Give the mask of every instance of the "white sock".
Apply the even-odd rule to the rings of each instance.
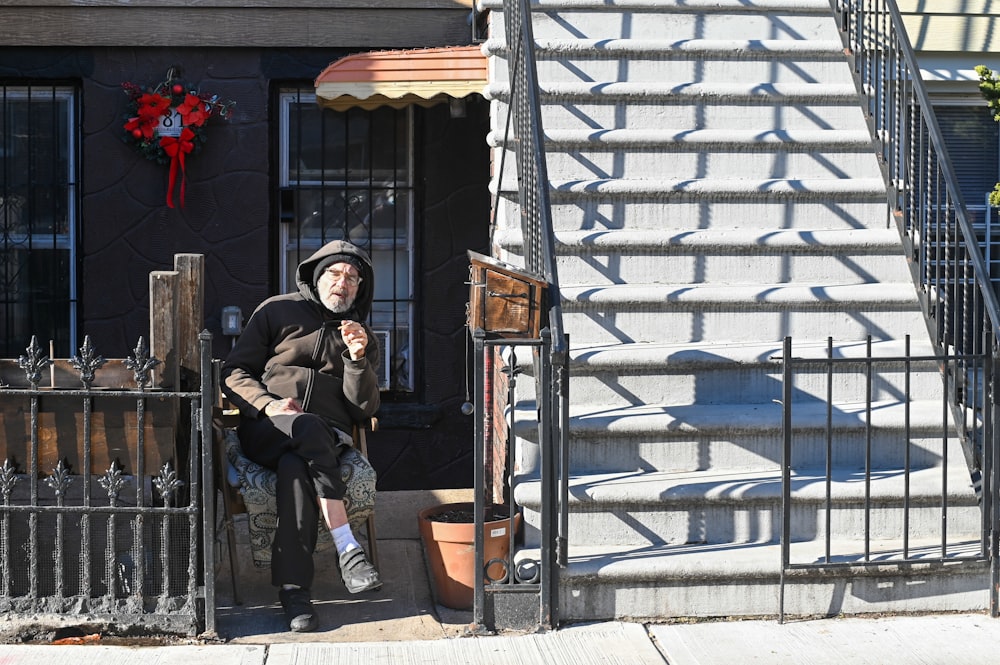
[[[282,587],[283,590],[289,590],[298,589],[302,588],[298,585],[294,584],[283,584]]]
[[[348,523],[330,530],[339,555],[351,550],[361,548],[352,531]]]

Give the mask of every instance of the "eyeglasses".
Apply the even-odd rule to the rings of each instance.
[[[354,287],[358,286],[362,279],[360,276],[346,273],[339,270],[329,269],[323,272],[336,283],[343,280],[350,286]]]

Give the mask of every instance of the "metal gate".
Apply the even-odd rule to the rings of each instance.
[[[784,340],[782,409],[783,419],[780,620],[784,621],[786,576],[793,571],[933,565],[985,564],[995,548],[993,522],[985,495],[994,493],[991,477],[982,478],[964,458],[948,459],[957,452],[966,451],[970,459],[992,460],[994,455],[993,360],[988,354],[936,355],[910,354],[910,337],[905,338],[901,355],[873,355],[870,336],[863,353],[848,357],[828,339],[824,357],[795,357],[790,336]],[[930,381],[942,376],[941,401],[931,408],[917,400],[919,389],[911,388],[915,374],[923,373]],[[852,385],[863,387],[865,403],[838,404],[835,388]],[[970,529],[956,528],[958,511],[977,511],[980,523]],[[978,497],[950,491],[949,483],[960,479],[973,483]],[[817,527],[813,533],[795,518],[805,510]],[[991,605],[996,616],[997,588],[992,586]],[[800,388],[797,379],[809,376],[808,388]],[[949,467],[969,474],[949,474]],[[881,392],[881,402],[872,396]]]

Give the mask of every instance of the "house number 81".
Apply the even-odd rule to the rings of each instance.
[[[180,114],[175,107],[168,115],[161,117],[157,130],[157,134],[162,137],[179,137],[183,128],[182,119]]]

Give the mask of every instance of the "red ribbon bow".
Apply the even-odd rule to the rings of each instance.
[[[175,188],[178,166],[180,167],[181,175],[180,201],[182,209],[185,205],[186,175],[185,156],[194,149],[193,139],[195,135],[191,129],[184,127],[179,137],[163,137],[160,141],[160,145],[171,159],[167,197],[167,206],[174,209],[173,192]]]

